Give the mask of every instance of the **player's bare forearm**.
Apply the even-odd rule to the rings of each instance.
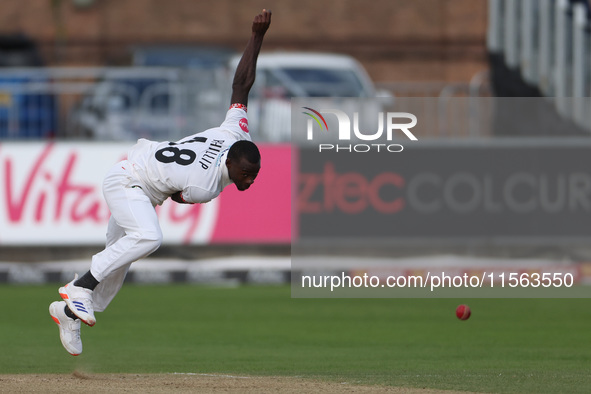
[[[262,44],[264,36],[271,22],[271,11],[264,9],[261,14],[255,16],[252,26],[252,33],[236,70],[232,86],[232,91],[231,104],[238,103],[247,105],[248,97],[251,88],[254,83],[256,74],[256,63]]]

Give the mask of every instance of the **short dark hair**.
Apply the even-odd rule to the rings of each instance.
[[[230,148],[228,154],[228,159],[235,160],[239,160],[243,157],[249,162],[253,164],[259,163],[261,159],[261,156],[257,146],[253,142],[245,140],[241,140],[234,143]]]

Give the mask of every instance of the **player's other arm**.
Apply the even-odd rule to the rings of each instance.
[[[271,22],[271,11],[263,9],[262,13],[256,16],[252,24],[252,33],[236,70],[233,81],[232,88],[231,104],[240,104],[247,105],[248,97],[251,88],[255,80],[256,72],[256,63],[262,44],[264,36]]]
[[[191,204],[187,202],[182,198],[182,194],[181,191],[178,191],[170,196],[170,198],[174,201],[178,203],[189,204]]]

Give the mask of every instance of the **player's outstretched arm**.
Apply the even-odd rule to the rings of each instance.
[[[235,73],[232,88],[231,104],[237,103],[247,105],[248,95],[255,80],[256,72],[256,63],[262,44],[264,36],[271,22],[271,11],[263,9],[262,13],[255,16],[252,26],[252,33]]]

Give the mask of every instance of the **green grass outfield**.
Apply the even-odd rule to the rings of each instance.
[[[221,288],[184,285],[172,286],[148,286],[126,285],[106,312],[97,314],[98,323],[92,328],[84,326],[82,330],[84,353],[76,358],[67,354],[59,342],[58,331],[48,313],[48,303],[58,299],[56,286],[5,286],[0,286],[3,313],[0,323],[0,373],[70,373],[76,370],[91,373],[208,373],[242,375],[295,376],[354,383],[492,392],[589,392],[591,385],[591,300],[585,299],[291,299],[289,286]],[[455,318],[455,308],[460,302],[470,304],[473,316],[465,322]]]

